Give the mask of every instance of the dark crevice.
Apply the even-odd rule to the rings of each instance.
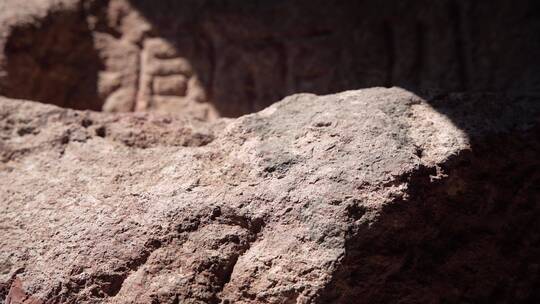
[[[414,82],[417,87],[422,87],[422,73],[425,67],[425,63],[426,50],[425,52],[426,44],[426,28],[421,22],[417,22],[416,27],[415,56],[416,56],[414,62],[413,69],[415,77]]]
[[[22,25],[13,29],[7,39],[7,43],[5,48],[7,77],[0,87],[0,93],[8,97],[40,101],[74,109],[83,109],[100,110],[103,103],[97,91],[97,83],[98,71],[103,68],[102,63],[97,52],[94,48],[92,34],[86,22],[84,14],[79,11],[59,11],[50,14],[37,25]]]
[[[99,299],[114,297],[119,293],[123,286],[125,281],[131,273],[135,272],[146,263],[151,254],[162,246],[162,242],[156,239],[152,239],[147,241],[144,247],[139,253],[137,257],[128,261],[123,265],[116,268],[113,272],[103,273],[98,273],[87,279],[81,280],[72,280],[66,284],[64,289],[59,288],[55,291],[53,290],[47,297],[47,298],[59,300],[60,302],[66,292],[72,294],[78,293],[89,286],[94,286],[89,291],[92,298]]]
[[[251,247],[257,240],[265,225],[264,221],[261,219],[252,219],[247,217],[239,216],[228,212],[224,216],[219,218],[219,222],[235,225],[237,225],[245,229],[249,232],[248,238],[245,243],[240,245],[235,254],[228,258],[225,264],[220,266],[220,271],[216,273],[216,277],[218,280],[218,287],[210,304],[226,303],[227,299],[221,299],[221,293],[231,281],[234,270],[238,261],[245,253],[249,251]]]
[[[466,58],[466,52],[464,44],[464,33],[462,28],[463,22],[462,13],[459,4],[456,0],[449,1],[449,9],[450,19],[453,31],[454,42],[454,46],[456,54],[457,65],[457,69],[459,80],[459,84],[458,91],[464,91],[468,90],[469,79],[468,75],[468,70]]]
[[[386,77],[385,84],[386,87],[390,87],[394,84],[393,79],[396,57],[396,53],[394,33],[392,26],[389,22],[385,22],[383,25],[384,40],[385,44],[386,60],[385,73]]]
[[[11,276],[8,280],[4,282],[0,282],[0,300],[6,299],[8,294],[18,275],[25,272],[25,268],[21,267],[12,272]]]

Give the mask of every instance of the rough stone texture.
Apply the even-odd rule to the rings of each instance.
[[[0,75],[0,93],[7,96],[46,102],[73,108],[112,111],[146,110],[170,113],[185,113],[205,119],[237,116],[260,110],[288,95],[298,92],[325,94],[373,86],[400,86],[419,93],[424,89],[436,89],[445,92],[468,91],[507,91],[538,92],[540,88],[540,39],[540,2],[533,0],[514,1],[498,0],[481,1],[451,0],[434,1],[422,0],[404,1],[382,0],[353,1],[299,0],[288,1],[276,0],[241,1],[231,0],[163,0],[158,2],[143,0],[3,0],[0,4]]]
[[[7,303],[453,303],[534,303],[540,300],[539,169],[540,141],[538,96],[473,94],[438,95],[425,100],[405,90],[377,88],[325,96],[302,94],[292,96],[262,111],[233,120],[219,120],[212,124],[151,114],[112,114],[74,111],[30,102],[2,99],[0,110],[0,198],[0,293],[7,295]]]
[[[115,113],[80,112],[36,103],[0,98],[0,303],[540,303],[540,274],[540,163],[539,97],[540,81],[540,6],[538,1],[414,0],[410,1],[234,0],[0,0],[0,95],[83,110],[156,113]],[[296,91],[324,94],[365,87],[394,85],[409,89],[371,89],[318,97],[310,94],[294,95],[263,111],[234,120],[220,118],[255,112]]]

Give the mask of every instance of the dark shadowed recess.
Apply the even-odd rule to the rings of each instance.
[[[82,109],[101,110],[103,102],[97,92],[97,80],[98,72],[101,68],[101,61],[94,47],[92,34],[88,27],[84,14],[79,11],[66,11],[53,12],[42,20],[39,25],[25,25],[15,28],[10,34],[5,51],[7,59],[7,79],[3,80],[0,89],[0,94],[13,98],[33,100],[69,108]]]
[[[540,2],[532,0],[509,1],[505,0],[443,0],[439,1],[423,0],[404,1],[382,0],[366,0],[362,1],[284,0],[163,0],[158,2],[147,0],[128,0],[153,26],[148,36],[163,37],[176,46],[180,55],[189,59],[200,78],[211,102],[215,104],[221,116],[234,117],[260,110],[288,95],[299,92],[323,94],[376,86],[400,86],[423,96],[425,92],[539,92],[540,85]],[[98,71],[103,68],[85,17],[92,13],[81,8],[76,11],[58,12],[43,20],[40,26],[20,27],[12,33],[7,46],[8,80],[0,92],[10,97],[30,99],[78,109],[100,109],[104,101],[98,93]],[[96,10],[103,10],[110,0],[93,1]],[[99,18],[108,18],[103,13]]]
[[[346,255],[333,280],[321,294],[318,303],[540,303],[540,227],[538,219],[540,215],[540,132],[540,104],[538,97],[518,96],[452,94],[434,98],[431,103],[443,113],[453,118],[455,123],[469,134],[472,150],[453,157],[440,168],[449,176],[434,183],[429,177],[437,175],[436,169],[424,169],[409,178],[409,197],[386,207],[375,226],[362,226],[348,235]],[[487,137],[484,131],[496,124],[502,127]],[[359,218],[363,215],[362,210],[351,210],[351,216]]]
[[[540,87],[540,7],[539,1],[463,1],[455,0],[433,1],[382,1],[378,0],[346,1],[298,0],[294,1],[272,0],[245,1],[223,0],[204,1],[194,0],[184,1],[166,0],[157,5],[152,1],[129,0],[154,25],[152,35],[164,37],[178,46],[178,53],[190,59],[201,78],[211,100],[223,116],[236,116],[260,110],[285,96],[299,92],[323,94],[376,86],[400,86],[423,96],[423,91],[458,92],[468,91],[475,92],[539,91]],[[192,41],[186,48],[185,41]]]

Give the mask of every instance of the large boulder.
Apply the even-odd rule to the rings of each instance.
[[[420,303],[537,302],[540,260],[539,193],[540,138],[537,125],[540,111],[539,97],[453,94],[424,99],[405,90],[376,88],[324,96],[307,94],[293,95],[262,111],[233,120],[223,119],[210,123],[150,114],[118,114],[75,111],[27,101],[0,99],[0,115],[0,294],[5,303]]]

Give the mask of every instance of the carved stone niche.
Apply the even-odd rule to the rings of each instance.
[[[320,0],[275,1],[263,0],[254,2],[174,0],[155,2],[139,0],[66,0],[46,1],[30,0],[24,5],[14,0],[3,0],[0,16],[0,94],[10,97],[34,100],[77,109],[101,110],[110,112],[151,111],[194,116],[206,120],[222,117],[234,117],[260,110],[290,94],[301,92],[324,94],[376,86],[400,86],[421,95],[426,91],[452,92],[519,91],[533,92],[540,90],[540,63],[537,54],[540,43],[536,38],[540,23],[536,0],[509,4],[502,0],[478,5],[469,1],[382,1],[378,0],[329,2]]]

